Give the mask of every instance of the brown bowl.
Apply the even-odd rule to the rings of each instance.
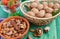
[[[6,39],[15,39],[20,38],[20,39],[24,37],[27,33],[29,29],[30,26],[28,21],[24,18],[17,16],[14,16],[10,17],[2,21],[0,24],[0,35]],[[21,36],[19,33],[19,36],[12,38],[6,35],[2,35],[1,32],[2,28],[1,27],[2,26],[4,22],[8,22],[10,19],[14,19],[12,18],[16,18],[24,20],[25,23],[26,21],[27,27],[27,28],[23,34]]]

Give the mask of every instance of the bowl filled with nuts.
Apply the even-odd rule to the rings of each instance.
[[[31,22],[35,24],[40,26],[49,24],[49,23],[59,15],[60,15],[60,2],[56,1],[26,1],[22,3],[21,2],[20,8],[22,12],[23,13],[25,18],[29,20]]]
[[[27,33],[29,29],[29,25],[30,26],[28,21],[24,18],[17,16],[12,16],[14,17],[10,17],[4,20],[0,23],[0,34],[3,38],[8,39],[20,39],[24,37]]]

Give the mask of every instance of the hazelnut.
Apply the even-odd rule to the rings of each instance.
[[[53,9],[51,8],[47,8],[46,11],[48,13],[52,13],[53,11]]]
[[[36,31],[39,35],[40,34],[42,33],[42,29],[41,28],[37,28]]]
[[[37,13],[39,13],[39,10],[37,8],[33,8],[30,10],[36,14]]]
[[[36,14],[31,11],[27,12],[27,14],[31,16],[36,16],[34,15]]]
[[[16,20],[16,22],[20,24],[20,20],[18,20],[20,19]]]
[[[12,26],[10,22],[11,21],[9,21],[6,26],[9,28],[13,27]]]
[[[43,9],[43,5],[41,4],[39,4],[37,8],[40,10]]]
[[[48,5],[51,9],[54,5],[51,1]]]
[[[20,24],[20,29],[25,29],[25,26],[22,24]]]
[[[48,8],[48,6],[46,5],[44,6],[43,7],[44,10]]]
[[[31,3],[30,7],[32,8],[36,8],[38,5],[38,3],[34,2],[32,3]]]
[[[11,25],[15,26],[16,25],[16,21],[10,20]]]
[[[44,28],[44,32],[48,32],[50,30],[50,26],[49,28],[48,26]]]
[[[59,3],[55,3],[53,8],[56,9],[60,8],[59,7]]]
[[[45,19],[46,18],[52,17],[52,14],[48,13],[46,13],[45,15]]]
[[[43,2],[43,6],[47,6],[49,4],[47,2]]]
[[[25,22],[23,22],[24,28],[26,28],[26,26],[27,26]]]
[[[12,31],[8,31],[6,34],[9,36],[12,35],[13,32]]]
[[[34,36],[42,36],[43,32],[41,28],[37,28],[35,34],[34,32]]]
[[[20,23],[22,22],[20,20],[16,20],[18,26]]]
[[[45,10],[40,10],[40,12],[35,15],[38,17],[43,17],[45,14]]]
[[[33,32],[36,30],[32,29],[29,31]]]

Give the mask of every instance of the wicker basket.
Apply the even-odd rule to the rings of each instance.
[[[22,3],[21,2],[20,8],[22,12],[24,15],[24,17],[34,24],[41,26],[42,25],[47,25],[48,24],[59,15],[60,15],[60,13],[59,13],[52,17],[48,18],[41,18],[33,17],[27,14],[26,15],[26,10],[24,6],[26,3],[27,5],[31,3],[31,1],[26,1]],[[41,0],[40,2],[42,2]],[[46,0],[46,2],[47,2],[47,1]]]

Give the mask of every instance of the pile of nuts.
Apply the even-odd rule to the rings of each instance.
[[[1,34],[4,35],[6,35],[10,37],[16,37],[23,34],[25,32],[27,24],[26,26],[26,22],[23,22],[25,21],[21,19],[17,19],[13,18],[14,19],[10,19],[8,22],[4,22],[2,26],[1,27],[2,31],[1,29]]]
[[[44,2],[40,3],[39,1],[39,3],[35,2],[30,3],[32,4],[27,5],[31,10],[27,12],[27,14],[34,17],[43,18],[47,18],[52,17],[52,12],[53,12],[58,9],[60,8],[60,4],[58,2],[52,3],[54,2],[48,2],[50,3]]]
[[[32,29],[30,31],[35,33],[33,34],[35,37],[39,37],[43,35],[43,32],[46,33],[50,30],[50,27],[48,26],[47,25],[44,29],[40,28],[36,28],[36,30]]]
[[[42,36],[43,32],[41,28],[37,28],[34,34],[34,36],[39,37],[37,36]]]

